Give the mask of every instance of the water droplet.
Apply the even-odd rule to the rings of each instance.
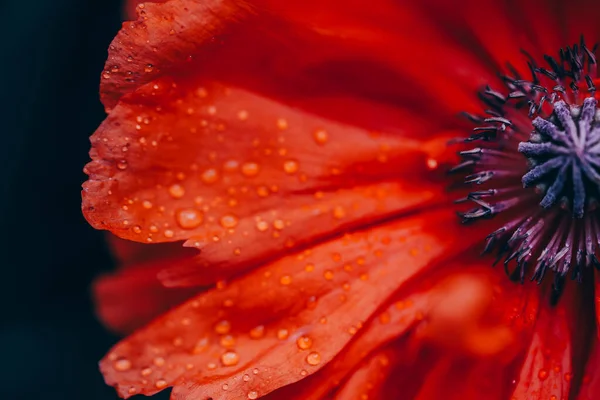
[[[141,375],[145,377],[150,375],[152,373],[152,369],[148,367],[144,368],[140,371]]]
[[[223,228],[230,229],[234,228],[238,223],[238,218],[232,215],[228,214],[229,215],[225,215],[220,219],[220,223]]]
[[[538,378],[543,381],[544,380],[548,377],[548,371],[544,369],[540,369],[538,373]]]
[[[251,380],[249,379],[251,379],[249,375],[245,374],[244,374],[242,378],[244,382],[247,382]]]
[[[141,233],[141,231],[142,231],[140,226],[139,225],[135,225],[132,229],[134,233],[138,233],[137,234]]]
[[[307,301],[306,305],[307,309],[315,309],[317,305],[317,297],[313,296],[310,296],[307,300]]]
[[[302,376],[306,376],[308,372],[307,371],[303,369],[303,370],[300,371],[300,375]]]
[[[164,379],[160,379],[155,382],[155,386],[157,389],[161,389],[166,387],[167,386],[167,382]]]
[[[287,275],[285,275],[280,278],[280,283],[283,285],[288,285],[290,284],[292,280],[291,276]]]
[[[171,230],[168,229],[164,231],[164,236],[168,238],[172,238],[174,236],[174,232]]]
[[[169,187],[169,193],[173,198],[178,199],[182,198],[185,194],[185,190],[183,186],[179,184],[174,184]]]
[[[235,338],[231,335],[224,335],[223,337],[222,335],[220,342],[221,346],[227,348],[233,348],[231,347],[235,346]]]
[[[299,168],[299,165],[297,161],[293,160],[286,160],[283,165],[284,171],[288,174],[293,174],[297,172]]]
[[[159,367],[163,366],[165,363],[165,359],[162,357],[156,357],[154,360],[154,364]]]
[[[121,160],[117,162],[117,167],[119,170],[123,170],[127,169],[128,165],[126,160]]]
[[[269,229],[269,225],[266,221],[262,220],[256,223],[256,227],[259,231],[263,232]]]
[[[344,208],[340,206],[336,206],[333,210],[333,217],[336,219],[342,219],[345,217],[346,213]]]
[[[299,349],[304,350],[310,349],[312,346],[312,340],[310,337],[306,336],[302,336],[297,339],[297,345]]]
[[[130,387],[128,390],[128,393],[131,394],[135,394],[137,391],[138,390],[134,387]]]
[[[231,328],[231,324],[226,320],[222,320],[215,325],[215,332],[218,334],[226,334],[230,332]]]
[[[217,181],[218,179],[218,172],[215,168],[211,168],[204,171],[201,176],[202,181],[206,184],[211,184]]]
[[[257,175],[258,175],[260,169],[258,164],[253,162],[247,162],[242,165],[242,174],[248,177],[253,177]]]
[[[231,172],[236,171],[239,166],[239,163],[235,160],[229,160],[224,163],[223,168],[226,171]]]
[[[259,339],[263,337],[265,332],[265,328],[263,325],[259,325],[251,329],[249,334],[252,339]]]
[[[153,65],[151,64],[147,64],[144,69],[145,72],[149,73],[153,71]]]
[[[121,359],[117,359],[114,363],[114,368],[118,371],[126,371],[132,368],[132,363],[128,359],[122,358]]]
[[[310,263],[305,266],[305,271],[307,272],[311,272],[315,269],[315,265],[311,263]]]
[[[228,390],[229,389],[229,385],[226,383],[225,382],[222,386],[223,391],[224,390]]]
[[[204,351],[208,348],[208,344],[209,344],[208,338],[204,337],[205,338],[202,338],[197,341],[195,346],[193,350],[192,349],[193,354],[198,354]]]
[[[288,128],[288,124],[287,120],[283,118],[279,118],[277,121],[277,127],[282,130],[284,130]]]
[[[196,228],[202,224],[203,220],[203,213],[191,208],[181,209],[176,212],[176,220],[179,226],[184,229],[192,229]]]
[[[237,115],[239,119],[243,121],[247,120],[249,114],[248,113],[246,110],[240,110]]]
[[[280,329],[279,331],[278,329],[277,335],[278,339],[282,340],[287,339],[287,338],[289,335],[289,331],[286,329]]]
[[[221,363],[225,366],[232,366],[236,365],[239,361],[239,356],[236,352],[232,351],[227,351],[221,355]]]
[[[320,145],[324,145],[328,140],[328,134],[325,130],[321,129],[317,129],[319,130],[314,131],[313,136],[316,143]]]
[[[280,219],[276,219],[273,223],[274,228],[280,230],[282,230],[285,226],[285,225],[284,221]]]
[[[318,365],[321,361],[321,357],[319,353],[315,352],[312,352],[306,356],[306,362],[310,365],[314,366]]]
[[[437,160],[430,158],[428,158],[426,162],[427,167],[429,170],[433,170],[437,168],[438,167],[438,163]]]
[[[327,280],[332,280],[334,278],[334,274],[333,271],[329,270],[326,270],[324,273],[324,278]]]
[[[250,391],[247,395],[248,399],[253,400],[257,399],[258,397],[258,393],[255,391]]]

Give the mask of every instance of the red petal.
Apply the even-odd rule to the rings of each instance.
[[[194,85],[195,91],[190,93],[190,82],[171,83],[161,82],[157,88],[145,87],[116,108],[93,136],[92,162],[85,168],[91,179],[84,184],[83,207],[86,217],[97,228],[109,229],[123,238],[154,243],[190,239],[186,245],[202,248],[202,265],[217,271],[219,266],[234,266],[238,269],[269,256],[352,227],[447,200],[437,172],[431,170],[431,159],[446,151],[446,135],[425,142],[397,135],[375,134],[301,112],[247,92],[214,84],[206,86]],[[190,270],[175,271],[162,277],[168,285],[193,285],[205,283],[201,267]],[[411,136],[420,130],[414,125]]]
[[[582,381],[581,387],[576,400],[595,400],[600,398],[600,349],[598,341],[594,340],[588,354],[591,353],[588,361]]]
[[[174,289],[164,287],[157,277],[158,272],[169,266],[189,262],[195,264],[194,259],[189,258],[148,261],[135,264],[130,264],[113,274],[100,277],[94,282],[94,294],[96,301],[97,313],[105,325],[114,331],[123,334],[127,334],[148,323],[170,309],[197,294],[201,289],[197,288],[183,289]]]
[[[572,360],[573,356],[572,345],[572,311],[566,306],[567,300],[563,298],[555,308],[551,308],[547,303],[543,303],[535,327],[525,359],[513,393],[516,399],[542,398],[546,399],[554,396],[558,399],[568,398],[573,374]]]
[[[370,399],[368,398],[378,399],[389,398],[389,392],[384,391],[384,385],[393,366],[398,353],[391,348],[379,351],[368,358],[359,369],[357,369],[338,391],[333,399],[341,400]]]
[[[477,105],[474,91],[482,84],[496,80],[492,70],[483,68],[480,61],[458,41],[453,39],[430,18],[430,12],[407,2],[402,3],[378,0],[367,9],[361,1],[289,1],[257,0],[249,4],[240,1],[212,0],[208,2],[172,1],[160,5],[146,4],[138,21],[126,23],[112,45],[104,73],[102,89],[104,103],[110,110],[122,96],[160,77],[191,73],[216,79],[236,82],[261,93],[275,92],[288,98],[310,98],[342,93],[355,97],[368,98],[372,101],[427,112],[435,109],[437,114],[454,119],[453,113]]]
[[[107,383],[117,386],[120,394],[126,397],[136,393],[151,394],[167,386],[175,385],[173,398],[200,399],[209,395],[215,398],[242,398],[252,391],[262,395],[314,373],[335,356],[351,338],[352,329],[364,323],[401,283],[430,264],[432,260],[453,255],[473,245],[480,234],[464,235],[464,228],[453,223],[453,216],[445,210],[424,216],[417,216],[365,232],[350,234],[296,255],[290,255],[255,271],[223,288],[210,291],[176,309],[135,334],[115,347],[101,365]],[[143,371],[151,372],[144,378]],[[326,323],[319,322],[325,316]]]

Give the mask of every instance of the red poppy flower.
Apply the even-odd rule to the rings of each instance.
[[[173,0],[139,6],[139,20],[126,23],[111,45],[100,91],[108,116],[93,136],[82,207],[90,223],[123,239],[111,239],[124,267],[96,284],[100,316],[114,330],[132,334],[114,347],[100,364],[106,380],[123,397],[155,393],[171,386],[173,399],[369,399],[596,399],[600,397],[599,353],[595,332],[594,291],[599,235],[600,128],[596,96],[596,59],[591,45],[598,37],[596,2],[521,2],[363,1]]]

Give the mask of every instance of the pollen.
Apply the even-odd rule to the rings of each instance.
[[[597,209],[600,196],[600,117],[594,84],[597,64],[594,51],[588,48],[582,38],[579,44],[559,50],[558,58],[544,56],[546,66],[538,66],[535,59],[527,54],[530,78],[523,78],[511,67],[511,74],[501,76],[505,85],[505,90],[495,90],[488,86],[479,94],[487,111],[481,115],[465,115],[478,125],[470,136],[462,142],[464,149],[458,153],[462,161],[450,171],[464,173],[464,183],[470,187],[465,197],[459,199],[456,203],[473,203],[474,207],[459,214],[464,224],[492,218],[497,228],[486,237],[484,253],[496,252],[496,263],[503,261],[507,272],[512,279],[523,281],[527,277],[540,283],[550,270],[554,272],[551,299],[557,302],[567,277],[580,281],[591,266],[600,267],[597,255],[600,242],[600,215]]]

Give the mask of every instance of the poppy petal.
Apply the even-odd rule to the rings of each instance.
[[[425,141],[409,139],[400,135],[375,134],[311,115],[242,90],[216,84],[196,85],[190,94],[189,83],[162,82],[156,87],[146,87],[116,107],[92,138],[92,162],[85,167],[90,178],[84,185],[82,210],[95,228],[108,229],[122,238],[153,243],[187,240],[186,246],[202,249],[202,267],[231,266],[238,269],[276,253],[352,227],[447,201],[448,197],[439,183],[440,173],[431,165],[432,157],[444,156],[448,132]],[[168,286],[203,284],[202,277],[207,267],[167,273],[162,277]]]
[[[115,347],[100,364],[108,384],[116,386],[120,394],[126,397],[136,393],[151,394],[174,384],[173,398],[203,398],[209,393],[214,399],[243,397],[253,390],[262,395],[314,373],[331,360],[352,338],[351,329],[365,322],[401,283],[436,260],[454,255],[473,245],[480,235],[457,235],[465,231],[446,210],[419,215],[330,241],[302,253],[284,257],[226,285],[202,294],[135,333]],[[328,321],[324,324],[319,321],[323,316]],[[280,368],[283,359],[287,367]]]
[[[168,76],[196,75],[233,83],[263,94],[268,93],[291,100],[320,97],[324,94],[343,94],[343,98],[360,96],[374,102],[429,112],[434,109],[440,118],[455,120],[455,113],[478,106],[474,93],[480,86],[498,80],[468,49],[453,40],[428,17],[429,13],[410,3],[379,0],[366,10],[361,1],[291,1],[283,3],[271,0],[260,0],[251,2],[214,0],[209,2],[183,1],[172,0],[164,4],[145,4],[138,21],[126,23],[112,44],[104,71],[101,89],[103,101],[108,110],[113,109],[121,97],[152,81]]]
[[[563,300],[554,309],[547,304],[543,304],[536,320],[532,338],[528,341],[529,347],[513,392],[513,396],[518,399],[541,398],[568,398],[573,374],[572,358],[573,354],[571,338],[572,333],[570,328],[572,324],[569,318],[570,314]]]
[[[114,273],[101,276],[94,282],[93,290],[97,314],[104,324],[113,331],[123,334],[127,334],[148,323],[170,309],[200,292],[200,288],[165,288],[156,275],[167,266],[189,260],[194,263],[193,258],[181,259],[156,260],[130,264]]]
[[[339,400],[348,400],[376,398],[389,398],[389,393],[384,391],[384,386],[398,353],[393,349],[389,348],[384,350],[381,350],[372,355],[364,362],[362,366],[352,373],[350,377],[335,394],[334,399]]]

